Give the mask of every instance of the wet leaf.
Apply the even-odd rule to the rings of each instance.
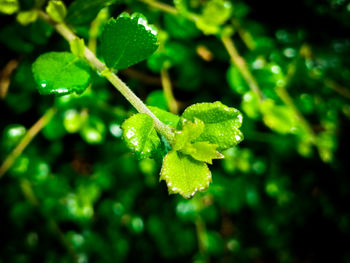
[[[171,151],[164,158],[162,167],[161,171],[160,180],[165,180],[167,184],[168,188],[169,194],[173,194],[178,193],[187,199],[192,197],[198,191],[202,191],[207,189],[212,179],[210,171],[205,163],[195,160],[191,156],[183,154],[177,151]]]
[[[216,150],[218,146],[214,144],[210,144],[209,142],[195,142],[195,143],[187,145],[182,151],[184,153],[190,155],[195,159],[199,161],[205,162],[211,164],[213,159],[220,159],[225,157],[221,153]]]
[[[160,140],[154,127],[154,123],[152,118],[146,114],[139,114],[134,115],[125,121],[122,125],[123,133],[123,137],[126,142],[128,147],[135,152],[136,156],[141,159],[150,157],[154,152],[160,145]]]
[[[218,101],[213,103],[201,103],[195,104],[187,108],[182,115],[182,118],[192,121],[196,118],[204,122],[205,126],[203,133],[195,141],[207,141],[218,146],[219,151],[232,147],[236,145],[243,140],[243,135],[239,129],[242,124],[242,115],[237,109],[228,107]]]
[[[148,25],[147,21],[141,14],[135,13],[131,16],[124,12],[116,19],[111,19],[106,25],[102,34],[102,55],[108,67],[115,69],[123,69],[135,64],[147,58],[158,48],[157,39],[157,30],[152,26]]]
[[[35,80],[38,85],[38,89],[41,94],[51,94],[62,95],[69,94],[73,92],[80,94],[87,88],[90,82],[90,67],[85,61],[75,56],[74,54],[66,52],[50,52],[42,55],[33,63],[32,68]]]

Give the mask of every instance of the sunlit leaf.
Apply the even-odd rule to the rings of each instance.
[[[176,151],[172,151],[166,155],[164,159],[161,171],[160,180],[165,180],[167,184],[168,188],[169,194],[173,194],[178,193],[185,198],[191,198],[198,191],[202,191],[207,189],[211,181],[211,173],[206,164],[203,162],[198,161],[189,156]]]
[[[192,121],[196,118],[204,122],[205,126],[203,133],[195,141],[207,141],[213,144],[218,145],[218,149],[221,150],[229,148],[236,145],[243,140],[243,135],[239,129],[242,124],[242,115],[237,109],[228,107],[224,105],[220,102],[216,102],[212,103],[201,103],[195,104],[187,108],[182,115],[181,117]]]

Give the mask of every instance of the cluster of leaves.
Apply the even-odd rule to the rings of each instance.
[[[249,262],[321,262],[328,258],[333,262],[349,262],[350,254],[346,246],[350,232],[349,208],[346,202],[349,196],[345,139],[349,131],[350,114],[348,85],[350,81],[348,24],[349,8],[345,1],[273,1],[274,8],[259,1],[223,0],[161,0],[170,10],[152,0],[86,0],[62,1],[20,0],[0,0],[1,17],[6,22],[0,26],[0,96],[5,99],[0,105],[2,134],[0,160],[4,160],[29,132],[28,128],[48,109],[55,109],[53,117],[0,180],[0,205],[5,226],[0,228],[1,241],[0,262],[116,262],[140,261]],[[150,111],[174,132],[174,141],[170,143],[156,130],[154,121],[149,115],[137,113],[109,84],[104,76],[116,70],[131,89],[145,101]],[[161,89],[159,73],[168,71],[181,114],[170,114],[167,98]],[[230,57],[222,42],[224,38],[233,40],[236,49],[262,94],[253,91],[245,70]],[[44,10],[56,24],[63,22],[80,37],[68,43],[50,25],[41,20],[42,14],[39,10]],[[111,70],[97,73],[84,57],[84,45],[88,46]],[[189,200],[177,195],[169,197],[166,184],[170,193],[180,193]],[[223,160],[214,162],[209,172],[208,164],[224,156]],[[54,94],[58,96],[40,96],[37,90],[42,94]],[[17,68],[7,73],[15,62]]]

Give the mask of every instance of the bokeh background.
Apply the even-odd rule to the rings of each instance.
[[[49,119],[7,172],[0,176],[0,262],[229,262],[283,263],[302,262],[350,262],[350,198],[348,140],[350,129],[350,2],[345,0],[230,1],[218,0],[162,0],[166,7],[154,1],[120,0],[64,1],[68,8],[67,22],[92,50],[99,54],[99,36],[109,16],[117,17],[121,12],[140,12],[159,29],[160,48],[148,59],[118,74],[149,105],[169,110],[169,102],[164,96],[162,80],[170,80],[179,114],[192,103],[220,101],[241,111],[244,117],[242,130],[246,139],[239,145],[225,152],[225,159],[215,161],[211,167],[213,180],[208,190],[187,201],[177,194],[169,196],[164,182],[159,183],[160,162],[152,159],[137,160],[122,139],[121,123],[136,111],[102,78],[95,73],[91,87],[80,96],[70,95],[59,97],[39,95],[31,71],[31,65],[39,55],[49,51],[69,51],[69,45],[49,26],[39,19],[27,25],[21,25],[17,14],[6,14],[5,1],[0,0],[0,53],[0,91],[1,163],[42,116]],[[20,13],[43,5],[45,1],[19,0]],[[259,87],[261,99],[252,89],[252,85]]]

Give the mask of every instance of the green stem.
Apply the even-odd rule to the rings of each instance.
[[[2,164],[0,168],[0,178],[9,170],[16,160],[21,154],[28,145],[44,126],[51,120],[54,115],[56,111],[56,109],[54,108],[50,108],[28,131],[23,138],[16,147],[7,157]]]
[[[140,0],[138,1],[143,2],[150,6],[162,11],[163,11],[170,14],[177,15],[179,13],[177,9],[175,7],[159,2],[151,0]]]
[[[197,215],[195,219],[195,225],[198,242],[198,248],[200,253],[204,256],[205,260],[205,262],[209,262],[208,261],[206,257],[206,253],[208,242],[208,238],[206,230],[205,222],[203,220],[200,215]]]
[[[248,49],[253,50],[256,48],[256,44],[250,33],[243,28],[238,19],[234,18],[232,19],[232,23],[234,27],[237,31],[240,37],[244,43],[247,47]]]
[[[84,57],[89,61],[91,67],[99,73],[108,79],[113,86],[133,105],[138,112],[147,114],[153,119],[156,130],[168,140],[171,145],[174,141],[174,134],[170,127],[161,122],[147,107],[131,90],[118,76],[109,70],[105,64],[96,57],[96,56],[89,48],[85,47],[84,53]],[[63,23],[57,23],[53,22],[47,14],[43,12],[40,12],[40,17],[45,21],[53,26],[59,34],[65,38],[69,42],[70,42],[78,37]]]
[[[176,100],[173,94],[172,87],[168,71],[164,66],[161,70],[161,80],[164,93],[167,103],[169,108],[172,113],[177,114],[178,112],[178,105]]]
[[[260,101],[263,99],[263,95],[257,83],[257,82],[251,73],[244,58],[239,54],[235,46],[233,40],[229,37],[225,36],[221,36],[221,40],[230,56],[232,62],[237,68],[238,69],[250,88],[258,97]]]

